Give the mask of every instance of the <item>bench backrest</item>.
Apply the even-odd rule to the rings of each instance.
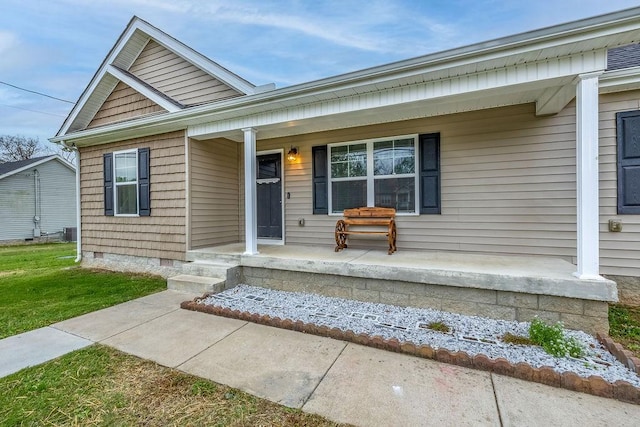
[[[345,209],[343,214],[345,218],[386,218],[391,219],[395,217],[396,211],[394,208],[374,207],[363,207],[359,208]]]

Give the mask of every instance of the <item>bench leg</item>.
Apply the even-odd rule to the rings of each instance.
[[[390,255],[394,253],[397,249],[396,244],[396,230],[395,223],[393,220],[390,224],[390,229],[388,235],[389,247],[388,254]]]
[[[347,247],[346,240],[347,240],[347,236],[345,232],[347,227],[345,222],[342,220],[338,220],[336,224],[335,231],[335,238],[336,242],[335,253]]]

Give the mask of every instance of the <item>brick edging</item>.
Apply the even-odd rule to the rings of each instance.
[[[599,333],[595,336],[599,342],[606,347],[609,352],[614,355],[618,361],[637,374],[640,375],[640,359],[637,357],[630,351],[624,348],[621,344],[617,343],[609,336],[603,333]]]
[[[547,366],[536,368],[524,362],[513,364],[504,358],[492,359],[482,354],[472,356],[462,351],[453,352],[443,348],[434,349],[427,345],[419,345],[409,342],[401,342],[395,338],[385,339],[380,336],[370,336],[364,333],[358,334],[350,330],[344,331],[338,328],[333,328],[275,317],[198,303],[201,297],[191,301],[186,301],[181,304],[181,308],[231,318],[248,321],[259,324],[337,339],[376,348],[420,357],[454,365],[487,371],[516,378],[594,395],[636,404],[640,404],[640,389],[625,381],[621,380],[611,383],[598,376],[593,375],[585,379],[572,372],[560,373]],[[607,337],[615,345],[620,346]]]

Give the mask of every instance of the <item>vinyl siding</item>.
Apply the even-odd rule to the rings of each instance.
[[[238,179],[238,153],[239,144],[223,139],[202,141],[190,140],[190,185],[191,203],[190,207],[191,245],[194,248],[239,242],[239,194],[241,190]]]
[[[20,240],[34,237],[33,230],[35,225],[33,219],[36,214],[35,199],[35,187],[34,170],[39,171],[40,201],[40,208],[37,214],[40,218],[40,229],[42,234],[61,232],[64,227],[75,227],[75,172],[56,160],[52,160],[0,180],[0,240]]]
[[[33,219],[35,212],[34,180],[32,174],[33,170],[31,169],[0,180],[0,220],[2,223],[0,226],[0,240],[9,240],[30,238],[33,237],[33,230],[34,226]]]
[[[152,40],[151,39],[128,71],[150,85],[174,99],[186,105],[191,105],[209,102],[239,96],[241,94],[217,79]]]
[[[576,256],[575,151],[575,109],[571,105],[558,115],[550,117],[535,117],[535,105],[528,104],[466,113],[291,137],[258,141],[258,150],[281,148],[288,150],[291,145],[300,147],[300,161],[294,164],[285,163],[285,191],[292,196],[285,202],[286,242],[290,244],[311,244],[334,245],[334,225],[339,216],[313,215],[311,193],[311,149],[313,145],[408,134],[441,132],[442,215],[398,216],[398,250],[432,250],[555,256],[572,261]],[[384,239],[356,238],[350,243],[352,247],[384,247]],[[298,218],[305,218],[305,227],[298,226]]]
[[[163,108],[122,82],[119,82],[95,115],[87,127],[91,128],[103,125],[127,120],[149,114],[165,111]]]
[[[640,109],[640,91],[630,91],[611,94],[601,95],[600,100],[599,130],[600,134],[600,150],[599,155],[600,165],[600,252],[601,272],[604,274],[640,276],[640,215],[617,215],[617,165],[616,120],[614,115],[618,112],[631,111]],[[620,219],[623,225],[622,232],[608,232],[608,219]]]
[[[184,260],[186,248],[185,233],[186,229],[185,222],[185,155],[184,151],[185,139],[183,130],[170,133],[81,149],[82,242],[84,251],[99,252],[155,258],[162,258]],[[103,182],[103,154],[114,151],[145,147],[150,147],[150,179],[151,217],[120,217],[104,215]]]
[[[290,199],[285,199],[285,241],[289,244],[334,246],[334,225],[339,216],[313,215],[311,188],[311,147],[317,145],[407,134],[441,132],[442,215],[401,216],[397,218],[399,250],[425,250],[550,256],[576,263],[576,191],[575,106],[573,102],[555,116],[536,117],[534,104],[520,105],[451,115],[258,141],[258,151],[299,147],[300,155],[297,163],[284,162],[284,191],[290,193]],[[640,215],[617,215],[615,112],[640,109],[640,91],[604,95],[600,97],[600,250],[601,273],[640,276]],[[244,240],[243,153],[242,144],[238,144],[239,219],[238,240]],[[354,238],[349,247],[385,247],[384,238]],[[608,232],[608,219],[621,219],[624,225],[621,233]],[[306,219],[304,228],[297,225],[300,218]]]

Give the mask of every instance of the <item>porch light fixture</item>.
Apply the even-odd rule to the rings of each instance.
[[[291,147],[287,154],[287,160],[290,162],[294,162],[297,160],[298,154],[298,148],[296,147],[291,146]]]

